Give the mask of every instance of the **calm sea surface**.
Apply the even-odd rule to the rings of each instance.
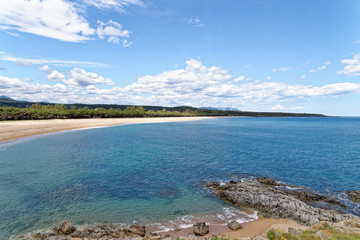
[[[228,211],[228,206],[217,199],[203,187],[207,180],[226,180],[232,177],[267,176],[278,180],[311,188],[319,192],[335,196],[347,202],[352,211],[360,215],[359,205],[349,203],[342,191],[360,189],[360,118],[219,118],[199,121],[127,125],[65,132],[20,140],[0,145],[0,239],[5,239],[14,234],[57,225],[61,220],[70,219],[77,224],[105,222],[124,223],[140,222],[144,223],[157,222],[211,213]]]

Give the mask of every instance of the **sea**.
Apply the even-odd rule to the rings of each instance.
[[[360,216],[360,205],[352,202],[343,191],[360,189],[360,118],[341,117],[317,118],[257,118],[236,117],[232,118],[216,118],[194,121],[161,123],[131,124],[47,134],[0,143],[0,239],[6,239],[16,234],[25,233],[58,225],[61,220],[71,220],[77,225],[103,223],[129,224],[142,223],[157,231],[165,231],[181,227],[187,227],[199,220],[224,224],[232,220],[243,222],[252,221],[257,218],[257,213],[233,207],[216,198],[214,192],[204,187],[207,181],[219,181],[266,176],[287,183],[310,188],[319,193],[335,197],[348,206],[350,212]]]

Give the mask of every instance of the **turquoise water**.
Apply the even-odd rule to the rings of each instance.
[[[290,183],[312,188],[317,191],[335,196],[346,201],[343,191],[360,189],[360,118],[218,118],[198,121],[125,125],[113,127],[64,132],[0,144],[0,240],[14,234],[56,225],[60,220],[71,219],[77,224],[104,222],[124,223],[139,222],[153,222],[185,216],[215,212],[227,206],[202,187],[207,180],[225,180],[235,176],[241,177],[252,176],[266,176]],[[360,205],[348,203],[352,211],[360,215]]]

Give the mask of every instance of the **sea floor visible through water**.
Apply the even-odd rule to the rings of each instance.
[[[223,224],[233,218],[250,220],[255,218],[254,213],[246,213],[230,206],[215,197],[213,193],[205,189],[204,185],[207,181],[256,176],[260,177],[265,176],[281,181],[310,188],[320,193],[336,197],[349,207],[352,213],[360,215],[360,206],[350,201],[343,191],[360,189],[360,118],[216,118],[199,121],[126,125],[107,128],[98,128],[79,131],[71,131],[47,135],[0,144],[0,239],[5,239],[15,234],[28,232],[57,225],[60,221],[68,219],[79,225],[104,222],[130,224],[135,222],[149,224],[153,224],[154,232],[188,225],[195,221],[205,219]]]

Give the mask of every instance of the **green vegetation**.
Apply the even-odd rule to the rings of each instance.
[[[176,117],[199,116],[241,116],[264,117],[322,117],[324,116],[319,114],[285,113],[263,112],[230,111],[202,109],[186,106],[173,107],[149,106],[114,105],[98,104],[65,104],[41,103],[23,102],[5,98],[0,98],[0,120],[13,120],[60,119],[83,118],[118,118],[149,117]]]
[[[28,120],[51,119],[63,119],[86,118],[119,118],[152,117],[179,117],[194,116],[197,114],[190,112],[180,112],[174,111],[170,112],[165,109],[157,111],[150,110],[146,111],[143,107],[128,107],[124,110],[118,109],[108,109],[102,108],[90,109],[87,107],[81,108],[77,108],[74,106],[70,109],[68,109],[63,105],[58,104],[53,106],[47,105],[34,104],[29,107],[25,108],[5,107],[0,107],[0,120]]]
[[[360,236],[353,233],[346,233],[338,231],[333,228],[328,224],[321,224],[319,225],[314,227],[309,230],[303,231],[301,235],[295,236],[294,236],[290,234],[279,230],[273,229],[269,230],[267,233],[267,238],[270,240],[320,240],[319,236],[316,236],[317,233],[322,232],[322,234],[326,235],[328,240],[360,240]]]

